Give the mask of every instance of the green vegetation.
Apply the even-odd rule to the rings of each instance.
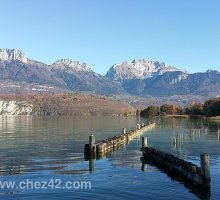
[[[159,112],[160,108],[156,106],[150,106],[148,107],[142,111],[141,112],[140,114],[143,116],[158,116],[159,114]]]
[[[140,115],[143,116],[156,116],[161,115],[159,116],[176,115],[185,115],[204,116],[210,117],[215,116],[220,116],[220,96],[219,98],[215,98],[207,101],[203,104],[198,103],[194,103],[192,104],[188,107],[182,108],[182,107],[170,104],[165,104],[159,107],[157,106],[150,106],[140,112]]]
[[[192,115],[204,115],[203,108],[203,104],[193,103],[195,104],[190,105],[189,107],[185,108],[185,114]]]
[[[210,116],[219,116],[220,114],[220,98],[216,98],[205,102],[203,106],[203,111],[205,115]]]

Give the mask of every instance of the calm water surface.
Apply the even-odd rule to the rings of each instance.
[[[49,181],[52,179],[62,180],[62,184],[68,181],[91,181],[92,187],[91,189],[36,189],[21,189],[17,188],[13,189],[0,189],[0,199],[12,199],[19,200],[28,199],[32,200],[63,199],[133,199],[213,199],[220,199],[220,142],[218,139],[218,124],[200,120],[170,119],[143,119],[136,117],[44,117],[19,116],[0,116],[0,181],[14,181],[17,183],[28,179],[32,181]],[[121,128],[134,129],[137,123],[152,121],[156,121],[157,125],[155,129],[144,134],[148,137],[148,141],[149,145],[173,154],[199,165],[201,153],[209,153],[211,160],[211,192],[206,192],[189,187],[169,177],[154,166],[148,165],[143,165],[139,158],[142,156],[139,150],[141,146],[141,139],[137,138],[127,145],[122,146],[119,150],[112,153],[99,160],[85,160],[83,152],[84,144],[88,142],[88,138],[91,133],[95,134],[97,139],[101,139],[116,135],[121,132]],[[181,138],[181,142],[174,146],[172,141],[174,136]]]

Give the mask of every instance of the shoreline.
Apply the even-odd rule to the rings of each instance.
[[[213,117],[209,117],[210,122],[211,121],[220,122],[220,116],[211,116]]]
[[[214,116],[210,117],[202,115],[165,115],[160,117],[169,118],[178,118],[193,119],[205,119],[207,120],[220,122],[220,116]]]

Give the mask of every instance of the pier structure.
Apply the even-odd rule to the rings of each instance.
[[[116,136],[98,141],[96,141],[94,133],[89,136],[89,144],[85,144],[84,151],[85,156],[94,156],[100,157],[104,155],[109,152],[116,150],[120,145],[127,144],[128,142],[141,135],[145,132],[150,130],[154,128],[156,124],[154,123],[150,123],[146,125],[144,123],[140,124],[137,124],[136,129],[134,130],[127,131],[127,129],[126,128],[122,128],[122,130],[121,134]]]
[[[147,161],[145,162],[156,166],[166,172],[173,175],[179,176],[177,177],[190,182],[194,185],[196,185],[205,188],[210,188],[210,184],[211,180],[210,175],[210,167],[209,156],[208,154],[204,154],[200,155],[200,167],[192,163],[179,158],[175,156],[151,147],[148,145],[146,137],[142,137],[142,146],[141,150],[143,154],[142,161]],[[177,140],[172,141],[175,143],[176,141]]]

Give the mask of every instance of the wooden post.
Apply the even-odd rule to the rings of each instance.
[[[148,142],[147,137],[142,137],[142,148],[147,147],[148,146]]]
[[[95,137],[92,133],[89,137],[89,146],[90,150],[92,150],[95,144]]]
[[[126,128],[122,128],[122,134],[126,134]]]
[[[200,155],[201,168],[201,172],[206,182],[206,184],[208,184],[209,186],[210,182],[210,166],[209,155],[207,154],[204,154]]]
[[[218,130],[218,140],[220,140],[220,130]]]
[[[176,145],[177,143],[177,138],[175,136],[173,139],[173,144]]]

